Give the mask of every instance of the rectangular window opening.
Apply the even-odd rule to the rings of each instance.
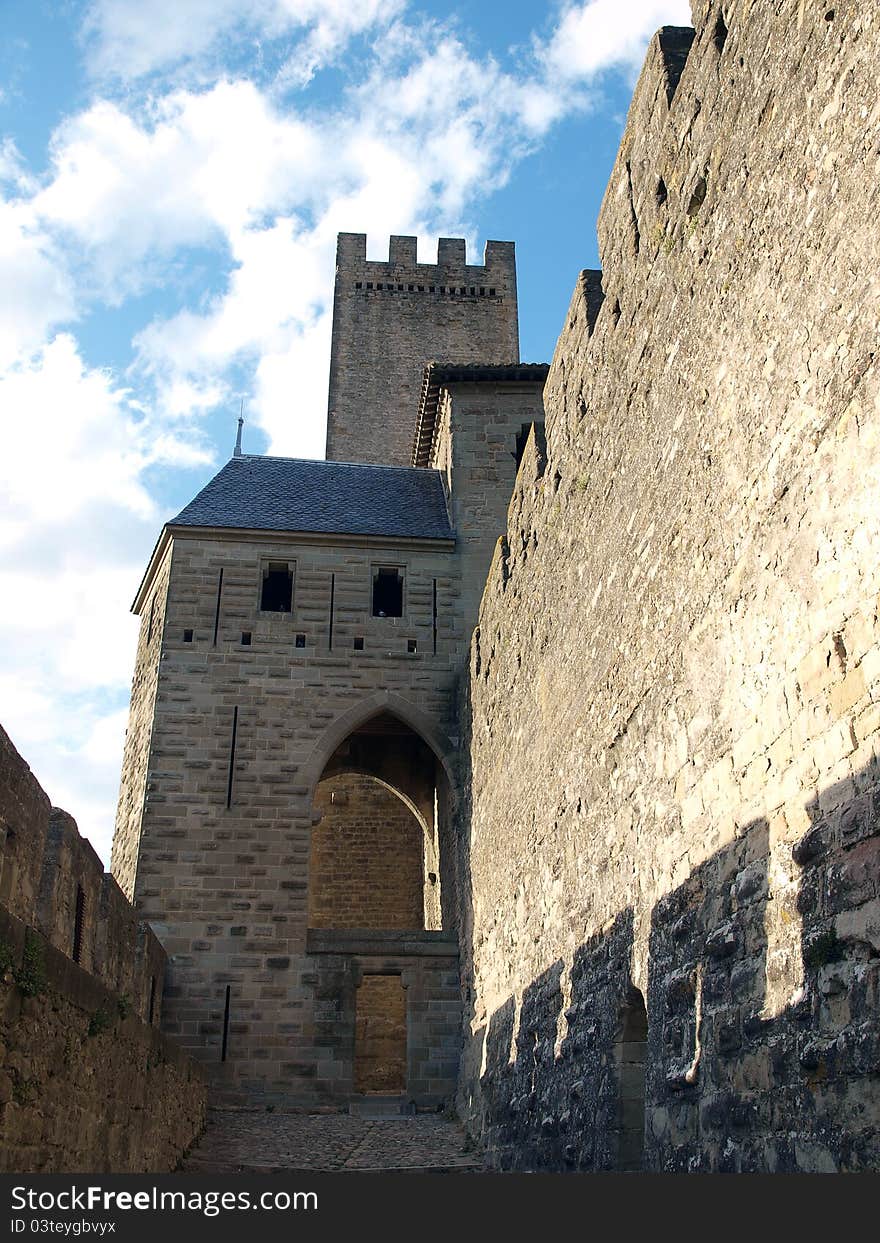
[[[260,607],[261,611],[282,612],[290,612],[292,607],[293,573],[290,563],[268,562],[263,568],[261,596]]]
[[[241,646],[251,646],[252,640],[252,632],[242,632],[241,637]]]
[[[408,653],[416,653],[417,649],[417,640],[413,639],[409,639],[407,642],[407,649]]]
[[[306,644],[306,638],[305,634],[300,633],[295,636],[295,648],[305,648]]]
[[[401,617],[403,613],[403,571],[398,567],[379,567],[374,570],[372,597],[372,615],[378,617]]]
[[[354,638],[353,647],[355,651],[364,651],[364,638],[359,636]]]
[[[183,633],[183,643],[192,643],[194,633],[192,629],[185,629]]]

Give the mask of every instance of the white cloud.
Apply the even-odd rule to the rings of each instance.
[[[557,27],[543,51],[543,58],[549,76],[563,85],[578,79],[589,79],[613,67],[624,67],[632,71],[641,67],[647,41],[661,25],[690,26],[691,16],[689,0],[629,0],[622,6],[619,0],[590,0],[584,5],[569,5],[564,9]]]
[[[287,57],[282,73],[289,82],[306,83],[315,71],[331,62],[354,36],[390,22],[405,6],[405,0],[183,0],[150,0],[93,0],[83,24],[92,72],[99,77],[135,78],[189,61],[201,66],[205,61],[229,52],[231,41],[251,41],[255,48],[263,40],[289,39],[296,31],[305,35],[299,47]]]
[[[19,356],[39,348],[48,332],[56,325],[72,319],[75,314],[73,287],[52,239],[40,228],[32,207],[25,202],[0,200],[0,289],[6,292],[0,299],[0,367],[8,365]]]
[[[133,665],[136,623],[126,616],[162,515],[144,483],[144,471],[158,464],[182,466],[206,462],[207,454],[143,413],[108,373],[85,366],[71,336],[62,333],[31,357],[20,359],[0,376],[0,407],[7,413],[3,430],[4,451],[0,458],[0,509],[4,516],[0,554],[0,648],[7,655],[0,668],[3,724],[54,801],[69,808],[102,853],[107,848],[119,766],[119,714],[124,708]]]

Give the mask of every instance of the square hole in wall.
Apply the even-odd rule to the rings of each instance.
[[[305,634],[299,634],[295,635],[295,648],[305,648],[306,644],[306,638]]]
[[[355,637],[354,639],[353,646],[355,651],[364,651],[364,637]]]
[[[409,639],[407,642],[407,651],[410,653],[415,653],[417,650],[417,640],[413,639]]]
[[[378,617],[401,617],[403,613],[403,569],[399,567],[378,566],[373,568],[372,591],[372,615]]]
[[[193,643],[193,635],[194,633],[192,629],[185,629],[183,633],[183,642],[188,643]]]
[[[290,612],[292,607],[294,568],[292,563],[268,561],[262,564],[262,574],[260,600],[260,610],[267,612]]]
[[[241,637],[241,642],[242,646],[251,646],[252,640],[252,632],[242,632]]]

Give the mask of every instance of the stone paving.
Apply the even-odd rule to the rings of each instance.
[[[180,1166],[180,1173],[277,1173],[295,1171],[372,1171],[483,1172],[482,1155],[474,1151],[459,1123],[438,1115],[373,1118],[334,1113],[312,1114],[229,1109],[210,1109],[206,1130]]]

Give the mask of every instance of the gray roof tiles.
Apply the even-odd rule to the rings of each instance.
[[[329,461],[247,455],[233,457],[169,525],[312,533],[385,536],[422,539],[453,539],[440,474],[434,470],[354,464]]]

